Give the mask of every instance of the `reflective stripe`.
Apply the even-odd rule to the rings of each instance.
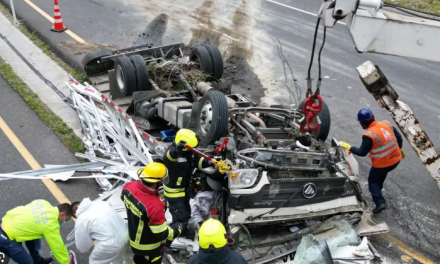
[[[393,126],[392,126],[390,122],[389,124],[389,121],[384,120],[383,123],[385,123],[391,130],[392,132],[393,130]]]
[[[54,9],[59,9],[59,5],[54,5]]]
[[[177,159],[172,158],[169,151],[167,153],[167,157],[170,161],[175,162],[177,161]]]
[[[391,153],[393,151],[399,148],[399,147],[396,143],[396,146],[387,151],[383,153],[377,154],[370,154],[372,158],[379,158],[384,157]]]
[[[200,169],[204,168],[202,167],[204,158],[200,158],[198,165],[198,168]]]
[[[179,177],[176,184],[178,186],[180,186],[182,181],[182,177]]]
[[[168,235],[167,239],[171,241],[173,240],[174,236],[174,229],[172,229],[172,228],[168,226]]]
[[[384,151],[390,147],[394,144],[397,143],[397,139],[395,137],[393,140],[384,146],[370,151],[370,153],[375,154],[373,153],[377,153],[383,151]]]
[[[150,262],[154,262],[160,259],[162,256],[160,256],[155,258]]]
[[[62,23],[62,19],[54,19],[54,23]]]
[[[152,250],[158,248],[162,245],[162,242],[158,242],[154,244],[144,244],[142,245],[138,243],[134,242],[130,240],[130,245],[134,248],[140,250]]]
[[[170,193],[174,193],[183,192],[185,191],[185,188],[170,188],[165,185],[164,186],[164,190]]]
[[[136,243],[139,243],[141,238],[142,232],[144,227],[144,223],[141,219],[138,226],[136,237],[135,240]]]
[[[54,16],[61,16],[60,12],[54,12]]]
[[[185,192],[175,193],[169,193],[165,191],[164,190],[164,194],[167,198],[168,197],[172,198],[185,197]]]
[[[164,224],[158,225],[149,225],[150,228],[153,233],[160,233],[165,231],[168,227],[167,222],[162,223]]]
[[[370,131],[366,131],[366,133],[372,136],[373,136],[377,143],[379,148],[382,147],[382,144],[379,138],[374,132]]]

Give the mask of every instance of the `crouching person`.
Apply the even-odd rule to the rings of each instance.
[[[89,198],[85,198],[81,203],[76,203],[72,204],[73,217],[77,218],[75,226],[75,240],[77,249],[83,253],[87,252],[93,245],[95,240],[97,241],[95,246],[89,258],[89,264],[123,264],[124,255],[127,251],[128,247],[128,230],[124,219],[115,212],[110,206],[108,202],[100,201],[91,202]]]
[[[227,234],[225,228],[221,222],[217,220],[210,218],[202,224],[199,230],[199,242],[200,248],[199,252],[190,258],[187,264],[247,264],[248,262],[238,253],[234,251],[230,251],[229,247],[227,245]]]

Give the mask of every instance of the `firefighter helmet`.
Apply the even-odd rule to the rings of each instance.
[[[163,164],[156,162],[152,162],[148,164],[147,164],[143,170],[141,168],[138,172],[140,180],[141,179],[146,182],[153,183],[160,182],[168,175],[168,171],[164,164]]]
[[[205,249],[209,249],[211,245],[215,248],[219,248],[224,247],[227,243],[227,236],[225,228],[221,222],[215,219],[210,218],[201,225],[199,232],[199,244],[201,248]]]

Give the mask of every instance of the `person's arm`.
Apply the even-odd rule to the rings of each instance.
[[[199,154],[194,153],[194,160],[196,165],[198,169],[206,168],[210,166],[210,162],[206,159],[198,155]]]
[[[164,161],[169,161],[174,163],[177,162],[178,157],[179,153],[176,146],[175,145],[171,145],[167,150],[163,157]]]
[[[150,218],[149,227],[158,240],[163,240],[167,239],[172,241],[182,232],[183,228],[182,223],[176,223],[171,226],[167,224],[163,207],[158,208],[160,207],[150,210],[148,217]]]
[[[362,142],[360,147],[359,148],[355,147],[351,147],[349,151],[358,156],[365,156],[371,151],[373,144],[373,143],[372,139],[367,136],[362,136]]]
[[[44,234],[44,238],[45,238],[53,254],[57,261],[61,264],[69,264],[69,254],[61,236],[59,227],[57,228],[53,228],[49,230]]]
[[[397,140],[399,147],[400,148],[402,148],[403,144],[403,140],[401,135],[399,131],[394,127],[393,126],[393,131]]]
[[[87,220],[81,219],[81,217],[79,217],[76,222],[75,225],[75,241],[77,249],[82,253],[86,252],[93,246],[93,242],[88,229],[88,225]]]

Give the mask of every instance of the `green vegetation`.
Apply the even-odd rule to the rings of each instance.
[[[85,149],[81,140],[74,134],[73,130],[66,125],[61,118],[54,114],[26,84],[16,75],[11,66],[7,64],[4,60],[0,58],[0,72],[4,77],[7,82],[11,85],[13,89],[17,91],[23,98],[26,102],[51,129],[59,136],[66,146],[74,152],[79,152],[84,153]]]
[[[440,14],[440,0],[384,0],[385,3],[388,3],[402,6],[408,8],[416,9],[422,11],[431,13],[436,14]]]

